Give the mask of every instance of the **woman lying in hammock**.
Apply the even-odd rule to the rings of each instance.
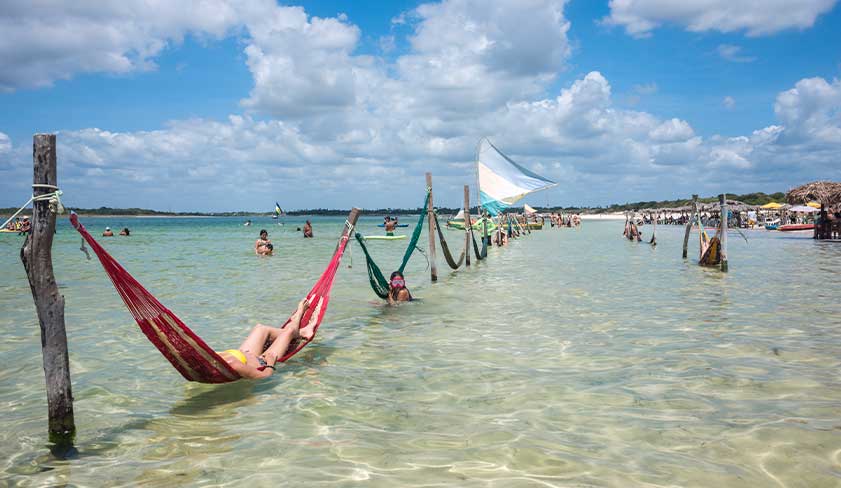
[[[311,340],[314,334],[314,326],[317,320],[317,314],[312,314],[311,321],[301,329],[300,324],[303,314],[310,305],[307,300],[302,300],[299,304],[288,325],[283,328],[278,328],[257,324],[239,348],[224,351],[219,354],[241,377],[249,379],[260,379],[268,377],[273,373],[278,358],[283,356],[292,342],[296,340]]]

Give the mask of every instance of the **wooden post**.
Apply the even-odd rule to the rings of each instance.
[[[20,256],[27,274],[40,325],[43,365],[46,379],[49,441],[54,444],[53,453],[62,457],[72,449],[75,433],[75,428],[69,367],[69,358],[64,316],[64,298],[59,292],[53,272],[51,251],[56,224],[56,215],[51,211],[49,201],[41,200],[33,202],[33,216],[32,229],[21,249]],[[57,186],[56,150],[56,136],[52,134],[35,134],[33,144],[34,184]],[[33,195],[37,196],[52,193],[55,189],[34,186]]]
[[[656,232],[657,218],[656,216],[652,219],[652,236],[650,242],[651,246],[656,246]]]
[[[688,250],[688,241],[692,226],[694,222],[697,209],[697,205],[698,195],[693,193],[692,198],[693,201],[689,219],[686,225],[685,236],[684,236],[682,256],[685,260],[687,258]]]
[[[487,245],[489,237],[488,234],[487,216],[483,210],[479,209],[480,214],[482,215],[483,229],[483,245]]]
[[[465,264],[468,268],[470,265],[470,247],[471,243],[470,236],[471,224],[469,202],[469,186],[464,184],[464,213],[465,231],[466,235],[465,240],[466,244],[465,251]]]
[[[435,241],[435,225],[434,210],[432,190],[432,175],[428,171],[426,174],[426,184],[429,191],[428,212],[427,210],[428,223],[430,272],[431,282],[437,282],[436,252]]]
[[[721,230],[720,237],[720,242],[721,250],[720,248],[721,258],[720,267],[721,271],[728,272],[727,238],[728,223],[728,206],[726,202],[726,194],[719,194]]]

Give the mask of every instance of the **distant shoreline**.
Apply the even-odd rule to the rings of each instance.
[[[252,212],[244,211],[222,212],[163,212],[150,209],[101,207],[96,209],[90,208],[74,209],[80,216],[116,218],[129,217],[156,218],[199,218],[222,217],[258,218],[272,216],[275,212]],[[611,205],[606,207],[578,207],[534,206],[539,213],[578,213],[589,218],[613,218],[597,216],[621,214],[625,211],[647,209],[684,207],[691,203],[690,199],[677,200],[649,201]],[[743,202],[749,205],[763,205],[770,202],[785,202],[785,195],[781,193],[766,194],[759,192],[741,195],[727,194],[729,199]],[[320,208],[289,211],[283,216],[346,216],[351,209],[331,209]],[[418,215],[423,208],[379,208],[377,209],[361,209],[361,216],[403,215]],[[460,208],[437,207],[438,213],[443,215],[459,213]],[[18,208],[0,208],[0,216],[4,220],[15,212]],[[700,203],[710,203],[719,201],[717,197],[698,198]],[[522,212],[522,207],[511,207],[512,212]],[[476,207],[471,207],[470,211],[476,213]],[[31,211],[25,213],[31,216]]]

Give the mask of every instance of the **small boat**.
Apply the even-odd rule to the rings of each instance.
[[[385,236],[383,235],[373,235],[371,236],[364,236],[365,241],[366,240],[401,240],[406,238],[408,236],[404,235]]]
[[[405,223],[401,224],[399,223],[395,226],[398,227],[404,228],[409,226],[410,225]],[[385,226],[385,224],[378,224],[378,227],[384,228]]]
[[[19,230],[1,229],[0,228],[0,233],[12,233],[17,234],[21,232]]]
[[[447,222],[447,227],[451,229],[464,230],[465,228],[464,219],[458,220],[454,219]],[[484,227],[482,219],[476,220],[470,219],[474,222],[472,226],[474,231],[483,232],[483,227]],[[486,219],[487,225],[487,230],[489,234],[496,230],[497,226],[491,219]]]
[[[544,223],[540,222],[530,222],[526,225],[528,225],[528,229],[533,230],[542,230]]]
[[[777,230],[781,222],[779,218],[771,220],[772,219],[766,219],[765,223],[764,221],[764,226],[766,230]]]
[[[777,227],[778,232],[779,231],[785,232],[790,231],[805,231],[814,229],[814,223],[808,224],[788,224]]]

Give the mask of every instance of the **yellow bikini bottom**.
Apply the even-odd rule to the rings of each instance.
[[[228,354],[234,357],[239,360],[242,364],[246,364],[247,363],[247,359],[243,352],[240,351],[240,350],[231,349],[223,351],[223,352]]]

